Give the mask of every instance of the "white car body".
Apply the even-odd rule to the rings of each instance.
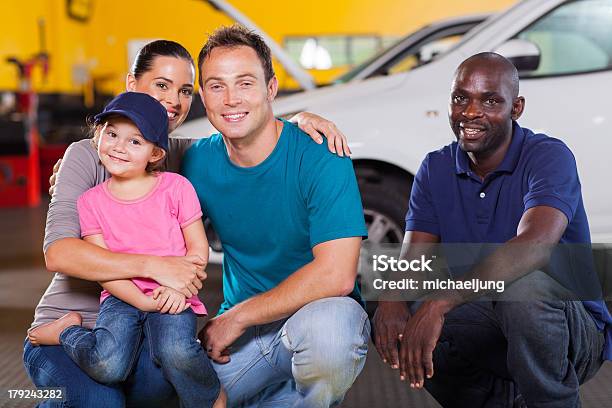
[[[609,20],[612,28],[612,0],[583,0],[579,1],[547,0],[527,0],[488,20],[470,32],[453,48],[429,63],[407,72],[346,83],[278,98],[274,105],[275,114],[281,116],[301,111],[314,112],[332,120],[348,137],[367,215],[370,207],[374,209],[369,221],[370,237],[379,242],[397,241],[384,236],[390,228],[401,229],[400,211],[405,211],[412,178],[426,154],[452,142],[454,138],[447,119],[450,84],[455,69],[467,57],[482,51],[498,51],[503,54],[512,53],[512,47],[507,42],[557,7],[586,7],[596,3],[599,16],[602,11],[610,13]],[[573,74],[569,73],[531,78],[521,77],[520,94],[526,97],[526,110],[519,123],[523,126],[562,140],[571,148],[577,160],[584,201],[590,223],[593,242],[612,242],[612,189],[606,181],[612,174],[612,100],[606,93],[612,89],[612,70],[609,62],[606,67],[593,72]],[[216,132],[206,118],[186,123],[179,132],[184,136],[197,138]],[[376,198],[368,198],[368,188]],[[388,210],[382,207],[396,205]]]

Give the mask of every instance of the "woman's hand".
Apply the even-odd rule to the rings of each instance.
[[[50,176],[49,181],[50,186],[48,191],[50,196],[52,196],[55,188],[56,179],[62,160],[60,157],[53,167],[52,175]]]
[[[159,285],[153,292],[153,299],[157,300],[157,311],[161,313],[178,314],[187,309],[190,305],[186,303],[186,297],[181,293],[173,289]]]
[[[322,135],[326,135],[329,150],[333,153],[335,153],[341,156],[348,156],[352,153],[348,145],[347,137],[338,129],[334,123],[322,117],[312,113],[306,112],[300,112],[292,117],[289,121],[297,124],[299,128],[310,136],[316,143],[321,144],[323,141]]]
[[[206,279],[207,275],[204,269],[206,262],[200,256],[194,255],[182,257],[178,256],[156,257],[152,256],[148,258],[148,263],[146,269],[149,275],[147,276],[163,286],[169,287],[181,293],[186,297],[190,297],[197,294],[202,287],[202,281]]]

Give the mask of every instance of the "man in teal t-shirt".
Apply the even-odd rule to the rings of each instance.
[[[210,321],[200,334],[228,397],[230,405],[267,403],[285,406],[327,407],[340,401],[364,366],[370,328],[355,281],[361,239],[367,235],[359,192],[351,161],[329,153],[325,147],[297,134],[300,130],[292,124],[274,119],[271,104],[277,92],[277,81],[272,70],[269,50],[260,37],[238,26],[220,29],[212,35],[199,54],[200,93],[211,122],[221,133],[198,141],[184,157],[183,172],[195,186],[205,214],[209,217],[223,244],[224,301],[219,315]]]

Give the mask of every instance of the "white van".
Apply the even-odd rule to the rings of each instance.
[[[455,68],[466,58],[481,51],[495,51],[511,59],[521,73],[521,93],[526,99],[526,110],[520,121],[521,125],[564,140],[576,155],[593,242],[612,242],[612,186],[607,183],[612,174],[612,99],[608,94],[612,89],[612,0],[525,0],[503,13],[492,17],[469,32],[453,47],[425,64],[404,72],[392,69],[385,75],[295,94],[275,101],[274,108],[276,116],[285,116],[301,111],[314,112],[334,121],[348,137],[353,154],[352,158],[359,181],[369,232],[369,239],[375,242],[401,242],[412,179],[426,153],[452,142],[454,138],[447,119],[450,84]],[[205,118],[184,124],[180,133],[184,136],[197,138],[213,133],[214,129]]]

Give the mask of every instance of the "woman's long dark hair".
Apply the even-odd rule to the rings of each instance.
[[[147,44],[140,49],[131,68],[130,72],[137,80],[145,73],[149,71],[152,67],[154,59],[158,56],[166,56],[180,58],[187,60],[195,69],[195,65],[192,57],[188,51],[180,44],[169,40],[156,40]]]

